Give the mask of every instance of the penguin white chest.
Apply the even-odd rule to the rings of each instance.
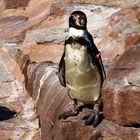
[[[74,66],[79,65],[80,65],[86,61],[87,61],[87,49],[83,46],[72,44],[74,45],[68,45],[66,49],[66,55],[65,60],[68,60],[68,64],[69,63],[72,65],[76,65]]]
[[[71,97],[71,98],[76,99],[85,103],[91,103],[95,101],[99,98],[100,94],[101,83],[100,76],[97,66],[95,65],[89,56],[89,54],[87,50],[87,47],[79,45],[80,44],[74,44],[72,45],[68,45],[66,46],[65,55],[65,65],[66,75],[65,73],[66,79],[66,85],[68,89],[68,92]]]

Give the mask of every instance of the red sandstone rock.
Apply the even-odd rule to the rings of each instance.
[[[140,29],[139,22],[139,8],[138,6],[131,8],[124,8],[120,10],[118,9],[120,8],[111,8],[103,6],[97,6],[87,5],[83,8],[82,4],[77,6],[75,4],[74,8],[72,5],[68,4],[58,3],[54,3],[56,4],[53,4],[49,13],[47,20],[43,21],[38,28],[39,29],[32,30],[26,34],[26,39],[25,37],[24,43],[35,42],[39,42],[44,43],[48,42],[55,43],[61,43],[65,40],[64,39],[67,34],[67,32],[63,32],[68,28],[67,22],[68,24],[68,17],[70,13],[74,10],[81,10],[85,12],[86,12],[88,20],[88,28],[89,32],[93,35],[94,39],[96,45],[99,49],[101,51],[103,60],[110,61],[111,61],[122,55],[128,48],[137,42],[138,42],[139,38],[139,33]],[[55,12],[58,10],[60,12]],[[48,29],[43,29],[46,28]]]
[[[38,0],[12,0],[13,1],[9,0],[1,0],[5,5],[5,11],[3,13],[2,17],[17,16],[21,15],[24,16],[31,18],[38,16],[39,14],[46,10],[49,10],[51,5],[53,1],[47,0],[40,0],[38,3]]]
[[[132,8],[124,8],[117,12],[113,14],[110,18],[108,26],[106,28],[102,28],[101,35],[102,40],[100,41],[98,45],[102,53],[103,58],[108,61],[111,60],[115,59],[117,57],[122,55],[129,47],[138,42],[140,38],[140,33],[139,35],[140,30],[139,21],[139,17],[138,15],[140,14],[139,9],[140,11],[140,7],[136,7]]]
[[[104,120],[97,128],[93,129],[86,126],[81,121],[79,116],[70,118],[65,121],[58,121],[58,115],[68,108],[68,104],[70,99],[65,88],[62,87],[59,82],[56,74],[57,70],[57,66],[51,63],[40,61],[52,61],[58,63],[63,49],[63,45],[53,43],[61,43],[63,42],[67,32],[66,32],[69,14],[74,10],[81,10],[87,13],[88,21],[88,29],[93,34],[96,45],[101,50],[103,59],[109,62],[113,59],[122,54],[131,47],[139,44],[139,12],[138,1],[128,0],[108,1],[104,0],[82,1],[78,2],[69,0],[70,1],[60,0],[54,2],[63,2],[51,5],[53,1],[47,0],[31,0],[27,3],[28,0],[24,0],[23,3],[18,0],[13,1],[7,0],[7,5],[1,0],[0,5],[3,19],[0,19],[0,40],[8,42],[11,50],[9,50],[10,56],[7,51],[2,56],[0,52],[1,61],[0,70],[2,70],[0,77],[3,92],[0,96],[2,97],[6,97],[7,101],[0,104],[15,110],[22,114],[15,118],[0,123],[0,135],[5,139],[31,139],[40,140],[39,125],[35,110],[36,109],[40,119],[41,135],[41,140],[62,139],[101,139],[126,140],[139,139],[140,132],[139,128],[130,127],[121,127],[115,123]],[[122,59],[128,59],[124,57],[116,64],[117,70],[113,69],[110,75],[114,78],[111,84],[114,89],[118,90],[118,94],[108,94],[111,93],[105,90],[106,98],[104,95],[105,109],[105,117],[120,124],[124,124],[139,123],[139,96],[137,92],[134,92],[140,79],[134,79],[129,70],[133,72],[136,71],[124,62],[120,65]],[[11,49],[13,48],[12,43],[21,43],[24,39],[24,46],[20,47],[21,51]],[[35,102],[35,108],[34,107],[34,103],[24,87],[23,81],[24,81],[27,89]],[[111,71],[112,64],[107,64],[107,71]],[[118,73],[119,80],[122,85],[116,80],[116,70]],[[128,71],[129,74],[128,79],[122,78]],[[124,90],[123,84],[127,90],[122,93],[119,91]],[[130,7],[122,9],[118,12],[119,7]],[[23,90],[19,89],[20,85],[17,81],[23,86]],[[82,6],[83,2],[90,4]],[[18,6],[13,4],[19,1]],[[130,60],[137,59],[134,57],[130,58]],[[136,5],[136,7],[130,8],[132,5]],[[114,113],[114,107],[118,112]],[[16,9],[5,9],[7,8],[18,8]],[[109,106],[110,104],[116,105],[114,106]],[[132,112],[137,115],[131,115]],[[121,100],[120,96],[125,100]],[[72,3],[77,3],[76,6]],[[91,5],[94,3],[98,5]],[[15,63],[14,58],[18,64]],[[130,90],[132,92],[125,92]],[[102,6],[97,4],[103,4]],[[129,96],[123,96],[124,94]],[[5,73],[5,68],[7,73]]]
[[[53,134],[54,132],[53,137],[56,140],[61,140],[59,139],[64,140],[69,139],[73,140],[71,139],[82,140],[88,140],[93,136],[91,135],[95,132],[94,131],[96,132],[96,130],[89,127],[87,127],[82,123],[75,118],[70,118],[64,121],[57,122],[54,127]],[[96,137],[92,138],[95,139],[96,139]]]
[[[6,7],[5,0],[1,0],[0,3],[0,13],[2,16],[2,14]]]
[[[70,100],[65,88],[62,87],[59,82],[56,74],[56,70],[57,66],[52,63],[48,62],[44,62],[40,63],[34,63],[29,65],[28,68],[28,80],[30,81],[27,86],[29,91],[30,91],[32,96],[36,103],[37,111],[40,118],[40,124],[41,128],[42,136],[41,135],[42,140],[47,140],[56,139],[56,140],[60,138],[63,140],[68,139],[78,139],[76,140],[85,139],[108,139],[125,140],[128,136],[128,140],[135,139],[137,140],[139,136],[140,130],[139,128],[129,127],[124,127],[120,126],[115,123],[104,120],[97,127],[93,129],[92,127],[86,126],[84,124],[81,120],[81,112],[78,116],[74,117],[71,117],[64,121],[59,121],[58,118],[59,114],[65,110],[67,110]],[[123,109],[124,105],[124,104],[128,105],[128,102],[124,102],[123,106],[120,108]],[[119,112],[124,114],[125,116],[124,111],[121,110],[122,111]],[[138,98],[136,102],[138,103]],[[105,105],[107,106],[108,102]],[[131,110],[132,112],[132,108],[130,108]],[[128,96],[127,101],[129,98]],[[113,101],[116,102],[116,100]],[[113,106],[113,104],[110,105]]]
[[[31,61],[33,62],[36,61],[34,62],[49,61],[53,61],[54,63],[58,63],[60,59],[63,52],[64,45],[63,47],[63,45],[55,44],[45,44],[47,45],[32,43],[27,43],[29,44],[25,44],[21,49],[21,52],[22,50],[24,54],[28,55]]]
[[[0,106],[3,106],[8,108],[17,112],[17,115],[13,118],[8,120],[2,121],[0,121],[0,136],[3,140],[12,139],[34,139],[39,140],[40,135],[39,131],[39,125],[37,115],[35,110],[34,109],[34,102],[25,89],[24,80],[24,76],[19,66],[13,58],[13,57],[17,58],[16,52],[12,54],[5,48],[1,48],[0,51]],[[24,61],[22,68],[26,65]],[[21,56],[21,54],[19,58],[18,56],[18,60]],[[20,63],[21,61],[17,61]],[[24,58],[23,56],[22,59]]]
[[[124,127],[118,125],[112,122],[105,120],[103,120],[99,126],[95,128],[84,126],[82,122],[81,124],[77,119],[76,117],[72,117],[74,118],[70,118],[64,121],[59,122],[58,121],[54,127],[53,133],[53,137],[55,140],[59,140],[59,138],[62,140],[70,139],[83,140],[119,140],[139,140],[140,128]]]
[[[59,1],[68,3],[79,4],[83,3],[86,4],[95,4],[109,6],[124,7],[136,6],[140,3],[139,2],[138,0],[135,1],[131,0],[119,0],[115,1],[111,0],[85,0],[87,1],[83,0],[78,1],[76,0],[59,0]]]
[[[103,92],[102,97],[103,95],[104,111],[104,115],[107,120],[110,120],[115,122],[121,125],[127,125],[132,126],[136,124],[140,125],[140,101],[139,103],[140,97],[140,89],[139,85],[140,81],[140,70],[139,72],[140,66],[139,62],[140,58],[140,47],[138,44],[137,46],[130,48],[120,59],[117,63],[116,65],[108,76],[104,84],[103,88]]]
[[[40,23],[48,17],[48,16],[50,5],[48,1],[47,4],[48,7],[44,7],[45,3],[46,2],[40,1],[40,2],[39,6],[38,3],[34,8],[38,10],[38,14],[37,12],[34,16],[32,12],[33,8],[32,2],[30,5],[29,3],[29,7],[27,8],[29,13],[26,13],[25,11],[27,10],[23,10],[24,12],[19,14],[12,12],[14,11],[9,10],[5,10],[3,13],[3,18],[1,18],[0,23],[0,27],[2,23],[2,27],[0,31],[0,39],[1,41],[10,42],[18,42],[18,43],[23,41],[25,36],[26,31],[31,29],[39,25],[40,25]],[[15,1],[10,1],[8,7],[14,5],[14,3],[18,3]],[[21,3],[21,5],[23,4],[24,6],[24,3],[19,2],[19,8]],[[35,6],[36,3],[34,3]],[[43,6],[44,8],[41,7]],[[35,2],[35,0],[33,1]],[[31,13],[32,15],[30,15]]]
[[[92,135],[91,139],[95,139],[94,138],[96,135],[97,139],[110,140],[133,140],[131,139],[135,140],[139,140],[140,128],[126,127],[124,127],[120,126],[113,122],[105,120],[103,120],[101,124],[100,124],[96,130],[97,131],[93,131],[93,137]]]
[[[7,10],[8,9],[13,9],[23,7],[25,7],[29,4],[27,3],[31,0],[22,0],[22,2],[19,0],[11,0],[13,1],[9,0],[5,0]]]
[[[29,83],[27,84],[27,88],[31,95],[35,101],[35,105],[37,108],[37,112],[39,116],[40,120],[41,130],[41,139],[44,140],[51,140],[52,134],[52,130],[53,126],[58,119],[59,114],[66,109],[70,100],[69,97],[66,92],[66,88],[65,90],[60,84],[58,80],[58,76],[56,74],[57,70],[56,69],[56,65],[50,62],[43,62],[36,64],[34,63],[28,66],[28,79]]]
[[[122,127],[110,122],[106,121],[101,122],[101,123],[98,127],[94,129],[84,126],[83,122],[80,121],[80,116],[76,117],[69,118],[65,121],[58,121],[58,115],[62,112],[67,109],[68,105],[68,103],[70,100],[66,92],[66,89],[61,86],[58,80],[58,78],[56,74],[55,74],[57,70],[56,69],[57,67],[51,63],[45,62],[37,63],[33,63],[29,62],[27,66],[28,71],[26,76],[28,76],[28,81],[27,86],[33,98],[36,102],[37,111],[40,118],[41,130],[41,135],[42,133],[41,139],[44,140],[59,139],[59,137],[63,139],[62,140],[66,138],[81,139],[86,137],[88,139],[122,139],[122,140],[129,136],[130,140],[134,138],[134,139],[138,139],[139,132],[140,130],[137,128]],[[20,52],[19,55],[15,55],[16,60],[22,60],[23,57],[24,59],[23,60],[28,60],[28,57]],[[87,132],[86,135],[82,132]],[[22,70],[24,66],[24,62],[22,67]],[[17,61],[19,62],[17,63],[21,62],[23,61]]]

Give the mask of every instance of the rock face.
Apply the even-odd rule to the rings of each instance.
[[[120,0],[116,1],[112,0],[79,0],[58,0],[54,1],[48,0],[0,0],[0,92],[0,107],[6,107],[17,112],[17,116],[11,119],[0,122],[0,135],[4,140],[11,139],[17,140],[21,139],[28,140],[63,140],[70,139],[83,140],[102,139],[106,140],[110,139],[117,140],[139,140],[140,132],[140,109],[139,96],[140,92],[139,88],[140,76],[139,70],[140,36],[140,0]],[[58,81],[57,72],[58,67],[57,65],[63,52],[63,43],[68,31],[68,20],[69,14],[74,10],[81,10],[86,13],[88,20],[88,30],[93,35],[95,44],[101,52],[107,75],[107,79],[103,87],[104,118],[96,128],[84,125],[84,120],[81,120],[82,116],[88,114],[91,110],[86,108],[82,110],[78,116],[71,117],[63,121],[58,120],[59,114],[68,109],[71,101],[67,93],[67,89],[62,87]]]
[[[57,140],[74,139],[84,140],[86,139],[90,140],[95,139],[104,139],[104,140],[108,139],[125,140],[128,136],[128,140],[134,139],[139,140],[140,129],[139,128],[131,127],[124,127],[120,126],[116,123],[105,120],[103,120],[100,124],[100,125],[95,128],[91,126],[85,126],[83,121],[81,119],[83,115],[87,113],[87,111],[82,110],[82,111],[79,115],[75,117],[71,117],[63,121],[59,121],[58,118],[59,114],[68,109],[68,104],[69,104],[71,100],[68,95],[66,89],[61,86],[58,80],[58,78],[56,74],[57,70],[57,67],[51,62],[42,62],[40,63],[36,63],[38,64],[33,63],[28,66],[28,71],[31,73],[28,73],[28,81],[30,81],[26,86],[29,92],[33,94],[31,95],[35,101],[38,114],[40,116],[41,134],[41,140],[49,140],[53,139]],[[107,101],[107,103],[111,100]],[[137,101],[138,103],[138,98]]]
[[[10,1],[12,0],[5,0],[6,4],[6,8],[9,9],[15,9],[21,7],[26,7],[28,4],[29,0],[23,0],[22,2],[19,0]]]
[[[54,130],[55,131],[53,139],[59,140],[59,137],[61,140],[72,139],[77,139],[86,140],[84,139],[91,140],[125,140],[126,138],[129,140],[133,140],[131,139],[138,140],[139,140],[140,129],[138,128],[126,127],[122,127],[110,121],[104,120],[102,122],[99,126],[95,129],[88,127],[85,126],[74,118],[72,118],[66,121],[60,122],[59,122],[55,125]]]
[[[36,111],[34,109],[34,102],[25,89],[24,82],[24,76],[21,71],[19,66],[16,62],[11,56],[7,49],[1,47],[0,52],[0,107],[5,107],[18,113],[14,117],[14,118],[3,121],[0,121],[0,134],[1,138],[5,140],[10,139],[29,139],[27,138],[34,139],[39,139],[40,135],[39,124],[38,125],[39,120],[38,120]]]
[[[126,125],[131,126],[140,125],[140,101],[139,103],[140,97],[140,85],[139,87],[140,79],[140,73],[139,68],[140,70],[140,64],[138,60],[140,59],[140,44],[136,46],[131,48],[122,56],[113,69],[106,80],[105,84],[104,82],[103,93],[104,111],[104,115],[107,120],[110,120],[115,122],[121,125]]]
[[[119,56],[121,56],[124,52],[128,50],[129,47],[138,42],[140,38],[140,33],[139,35],[140,30],[140,26],[139,21],[140,20],[138,15],[140,14],[140,7],[136,7],[134,8],[124,8],[113,14],[111,16],[109,20],[109,24],[105,27],[107,28],[102,29],[101,33],[102,41],[99,42],[99,47],[101,50],[103,54],[103,59],[104,57],[106,61],[112,60]]]
[[[42,134],[41,137],[42,140],[49,140],[53,139],[52,131],[55,123],[58,121],[58,117],[60,113],[64,110],[64,107],[66,109],[69,102],[70,102],[70,98],[69,97],[66,93],[66,89],[63,88],[58,81],[58,77],[56,74],[57,70],[56,68],[57,66],[50,62],[40,62],[42,63],[32,64],[28,67],[28,70],[33,73],[28,73],[28,78],[29,83],[27,84],[27,88],[29,92],[30,90],[31,95],[35,101],[35,105],[39,116],[40,117],[41,133]]]
[[[24,54],[28,55],[31,61],[34,62],[50,61],[55,62],[53,63],[58,63],[60,59],[63,52],[63,45],[61,44],[53,44],[49,43],[45,45],[46,44],[38,44],[34,42],[33,42],[31,43],[30,43],[23,45],[21,49],[20,49]]]

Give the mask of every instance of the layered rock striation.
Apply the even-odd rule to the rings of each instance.
[[[72,1],[59,0],[55,1],[43,0],[23,0],[22,2],[19,0],[1,0],[0,5],[0,89],[0,106],[9,108],[17,113],[13,118],[6,120],[0,122],[0,136],[4,139],[12,139],[16,140],[20,139],[29,140],[56,140],[77,139],[75,140],[96,139],[131,140],[139,140],[140,130],[139,125],[140,127],[140,92],[139,88],[140,76],[139,70],[140,66],[139,57],[140,49],[140,4],[139,0],[128,0],[108,1],[104,0]],[[104,118],[99,125],[95,129],[91,126],[85,126],[83,120],[81,120],[82,116],[89,113],[90,109],[84,108],[77,117],[71,117],[63,121],[58,120],[58,116],[69,107],[68,105],[71,100],[67,94],[67,90],[60,85],[57,75],[58,63],[63,52],[63,43],[68,31],[68,15],[74,10],[82,10],[87,14],[88,20],[88,30],[93,35],[95,43],[101,52],[107,75],[107,78],[103,86],[102,93],[104,109],[103,107]]]

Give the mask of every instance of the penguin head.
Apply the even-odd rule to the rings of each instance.
[[[69,27],[72,27],[78,29],[84,29],[82,30],[86,29],[87,23],[87,18],[85,13],[81,11],[75,11],[73,12],[72,12],[69,18]]]

